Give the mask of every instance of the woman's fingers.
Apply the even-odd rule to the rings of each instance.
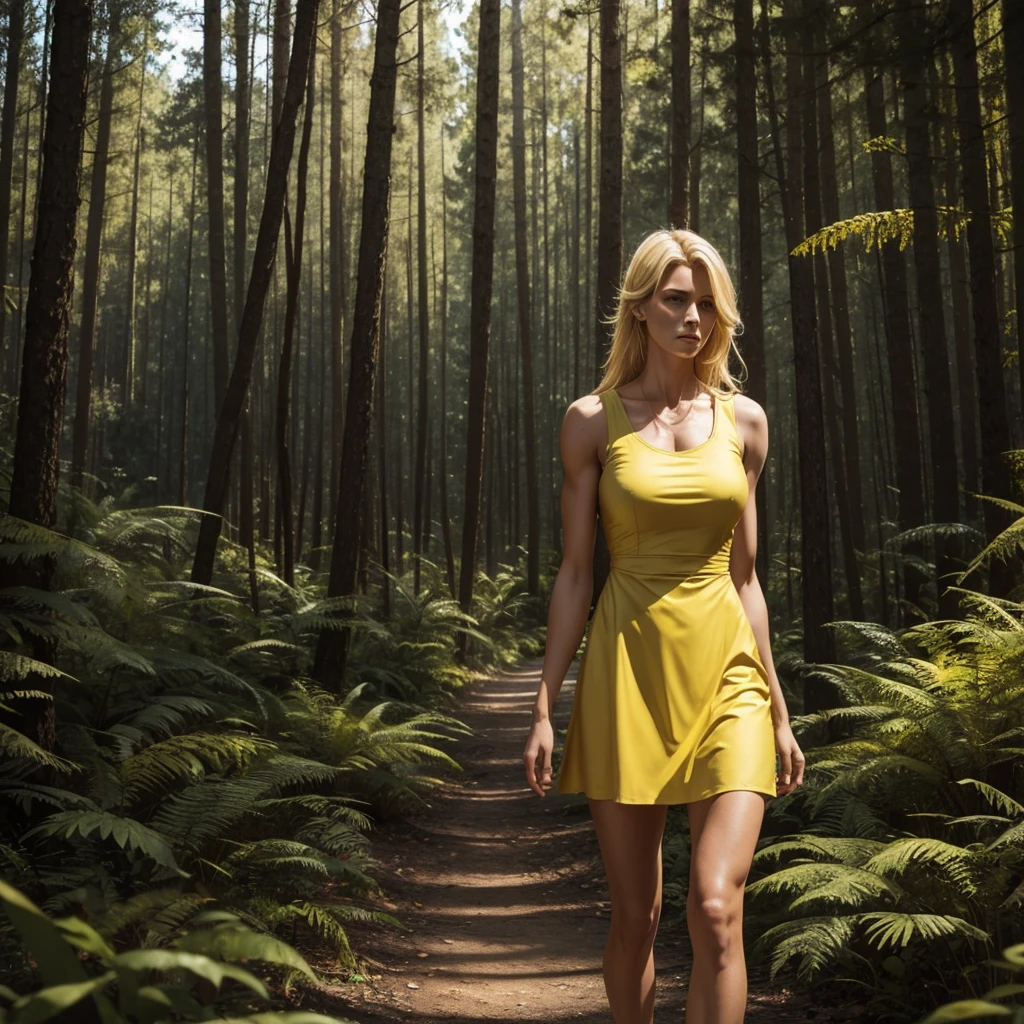
[[[783,795],[793,791],[803,783],[805,763],[805,759],[800,749],[795,743],[791,746],[782,746],[779,751],[780,765],[777,787],[778,795]]]
[[[802,784],[804,775],[805,759],[798,747],[794,752],[792,758],[792,766],[795,774],[795,778],[793,782],[794,788]]]
[[[524,754],[527,781],[530,788],[540,796],[544,796],[546,790],[552,786],[552,751],[539,742],[528,746]]]

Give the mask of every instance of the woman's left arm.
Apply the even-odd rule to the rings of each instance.
[[[755,570],[757,535],[756,486],[767,457],[768,429],[766,414],[758,403],[746,396],[736,395],[734,399],[737,428],[743,450],[743,462],[748,484],[748,499],[733,536],[730,559],[730,573],[753,631],[761,661],[767,672],[775,739],[781,765],[777,785],[778,796],[789,793],[802,784],[804,771],[804,756],[793,735],[784,696],[776,674],[770,648],[769,622],[765,598]]]

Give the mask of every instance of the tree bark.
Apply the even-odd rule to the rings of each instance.
[[[17,98],[25,29],[25,0],[9,0],[8,13],[7,44],[2,111],[0,115],[0,366],[14,366],[14,359],[4,359],[4,341],[7,304],[7,275],[8,249],[10,240],[11,194],[15,133],[17,118]],[[11,337],[11,347],[16,353],[18,341],[17,337]]]
[[[619,0],[608,0],[600,7],[600,126],[599,159],[600,165],[595,324],[595,366],[598,378],[609,347],[608,331],[603,322],[614,314],[622,269],[623,228],[622,177],[623,151],[622,115],[622,68]],[[595,539],[591,612],[595,607],[610,569],[610,556],[602,522]]]
[[[123,402],[127,407],[135,406],[136,360],[136,294],[138,211],[140,192],[141,155],[144,133],[142,128],[146,77],[145,55],[148,50],[148,31],[144,35],[143,48],[144,56],[141,64],[138,103],[138,114],[134,142],[133,167],[133,181],[129,233],[129,252],[127,292],[125,315],[125,356],[123,369],[122,388]]]
[[[380,300],[387,255],[392,156],[393,123],[397,73],[396,59],[400,0],[381,0],[378,8],[373,72],[371,77],[359,255],[352,329],[350,373],[336,506],[337,510],[328,587],[328,597],[350,596],[355,592],[357,564],[362,537],[363,492],[366,485],[371,418],[380,334]],[[348,650],[349,630],[323,630],[319,636],[313,674],[323,683],[341,687]]]
[[[1011,495],[1009,472],[1003,454],[1011,448],[1001,348],[1001,337],[995,280],[995,258],[987,183],[985,141],[979,95],[977,57],[971,0],[949,0],[949,8],[964,200],[969,217],[967,228],[978,394],[984,397],[980,404],[983,494],[1010,501]],[[990,568],[990,594],[1006,597],[1014,585],[1010,564],[994,558]],[[983,502],[987,540],[991,540],[1011,524],[1008,512],[992,502]]]
[[[69,326],[72,307],[77,220],[80,198],[81,160],[85,124],[89,43],[93,10],[91,0],[55,0],[53,34],[53,75],[48,100],[42,156],[42,174],[26,310],[26,323],[9,510],[10,514],[51,529],[57,521],[57,489],[59,474],[59,448],[65,398]],[[48,566],[35,585],[49,585]]]
[[[72,441],[71,485],[82,488],[86,464],[91,414],[91,398],[95,352],[100,260],[113,105],[113,77],[119,52],[120,16],[119,0],[114,0],[110,8],[107,46],[101,78],[95,153],[93,162],[88,215],[82,301],[83,305],[80,330],[78,371]]]
[[[763,314],[761,220],[759,184],[760,164],[758,144],[755,52],[753,0],[734,0],[733,11],[735,33],[739,240],[739,297],[744,327],[741,344],[747,371],[747,389],[751,398],[767,410],[767,385]],[[762,481],[756,493],[758,532],[756,570],[767,591],[769,577],[767,483]]]
[[[812,264],[805,257],[788,255],[793,338],[799,461],[798,465],[801,526],[802,606],[804,660],[810,664],[834,661],[834,647],[831,634],[823,625],[834,618],[829,520],[827,505],[824,424]],[[775,101],[768,28],[767,0],[762,0],[763,54],[770,120],[783,208],[787,249],[791,252],[804,236],[801,213],[802,171],[805,157],[799,115],[801,94],[805,88],[795,34],[787,62],[786,89],[788,120],[788,160],[784,160],[778,113]],[[806,676],[804,690],[804,711],[811,712],[831,705],[833,697],[822,684]],[[786,6],[786,17],[795,23],[800,14],[792,0]]]
[[[203,47],[203,71],[207,184],[208,242],[210,277],[211,342],[213,351],[215,405],[220,408],[227,382],[229,357],[225,241],[225,219],[223,189],[222,38],[221,0],[204,0]]]
[[[688,228],[690,223],[689,167],[692,117],[691,102],[690,39],[690,0],[671,0],[671,136],[670,157],[671,175],[668,220],[673,227]]]
[[[493,289],[494,231],[499,81],[500,0],[481,0],[476,98],[476,130],[475,181],[470,322],[469,400],[467,414],[467,438],[463,525],[459,594],[460,606],[468,614],[472,604],[480,514],[483,460],[486,442],[485,434],[488,358],[491,328],[491,306]],[[460,634],[462,656],[466,653],[465,634]]]
[[[934,301],[934,292],[940,285],[938,223],[932,168],[930,125],[933,115],[933,101],[928,94],[925,67],[930,39],[929,28],[914,0],[899,0],[900,23],[903,34],[901,80],[903,93],[909,194],[914,221],[913,247],[919,327],[925,373],[924,390],[927,404],[932,480],[932,510],[935,522],[954,523],[958,518],[956,439],[952,415],[952,392],[943,303]],[[943,596],[956,568],[950,538],[936,533],[935,544],[937,594],[942,616],[955,615],[958,602],[952,595]],[[907,600],[915,600],[908,592]]]
[[[536,596],[539,592],[540,534],[539,469],[538,464],[531,323],[531,300],[527,249],[526,196],[526,148],[524,114],[524,83],[521,0],[512,0],[512,42],[513,190],[518,326],[522,364],[522,398],[523,426],[525,445],[528,531],[527,542],[527,592]]]
[[[283,547],[284,579],[287,585],[294,586],[295,538],[294,529],[292,472],[288,436],[289,402],[295,331],[301,276],[307,185],[308,158],[311,136],[315,94],[315,50],[309,59],[308,83],[297,171],[294,242],[290,244],[291,233],[287,207],[284,211],[285,221],[287,285],[284,336],[279,362],[275,434],[278,469],[278,489]]]
[[[898,496],[897,515],[900,531],[923,525],[925,518],[921,431],[917,401],[916,374],[905,258],[896,238],[882,244],[880,283],[884,299],[883,315],[891,390],[891,406],[894,430],[899,442],[895,445],[895,465]],[[883,77],[868,71],[866,75],[865,97],[869,136],[876,138],[888,137]],[[871,155],[875,203],[878,210],[896,209],[895,193],[890,153],[877,149]],[[904,592],[914,600],[925,582],[923,574],[913,565],[906,565],[901,573]]]
[[[844,453],[844,441],[840,427],[841,405],[836,396],[837,376],[834,349],[832,296],[830,292],[827,257],[822,252],[811,256],[817,307],[818,347],[822,376],[823,410],[831,456],[825,463],[835,489],[835,509],[838,522],[840,547],[847,587],[850,618],[863,619],[863,606],[852,519],[862,514],[860,502],[853,508]],[[827,91],[827,65],[822,83],[822,55],[825,51],[824,33],[818,29],[823,10],[812,1],[805,4],[801,33],[803,55],[804,100],[802,107],[804,179],[803,184],[804,214],[804,233],[809,237],[823,228],[821,158],[825,149],[831,150],[831,124],[829,118],[827,142],[819,131],[819,107],[818,90]],[[835,172],[833,151],[831,171]]]
[[[417,234],[418,333],[419,339],[416,455],[413,527],[414,592],[419,594],[425,523],[424,511],[427,470],[428,405],[430,334],[428,283],[425,127],[426,112],[425,81],[424,0],[418,0],[417,9],[418,52],[417,71],[417,97],[418,199]]]
[[[1010,172],[1010,189],[1013,214],[1013,251],[1018,363],[1021,394],[1024,395],[1024,78],[1017,63],[1024,51],[1024,6],[1003,0],[1002,19],[1004,58],[1003,62],[1006,78],[1006,90]]]
[[[216,544],[220,533],[226,495],[227,473],[258,345],[265,301],[271,278],[284,205],[288,170],[293,149],[297,111],[302,101],[319,0],[298,0],[294,40],[281,116],[274,128],[267,174],[267,185],[246,300],[239,328],[238,347],[230,380],[217,420],[204,498],[204,510],[208,513],[202,520],[191,577],[194,582],[209,583],[212,577]]]

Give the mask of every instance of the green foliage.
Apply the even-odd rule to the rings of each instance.
[[[939,1024],[949,1021],[985,1018],[993,1016],[1012,1016],[1016,1022],[1024,1018],[1024,983],[1006,983],[995,986],[981,997],[955,1001],[939,1007],[920,1022],[920,1024]],[[992,961],[992,967],[1018,974],[1024,972],[1024,944],[1018,944],[1002,950],[1002,961]],[[1012,1005],[1001,1001],[1010,997],[1016,997]]]
[[[809,255],[817,251],[824,253],[830,248],[835,249],[850,237],[861,237],[867,252],[892,240],[897,240],[901,251],[912,242],[914,227],[913,209],[903,209],[862,213],[826,226],[804,240],[792,250],[791,255]],[[936,206],[940,238],[946,238],[951,235],[958,240],[970,219],[970,214],[958,207]],[[991,223],[1005,245],[1012,230],[1012,212],[1009,207],[991,213]]]
[[[1021,774],[1024,732],[1024,603],[960,589],[965,619],[921,622],[898,632],[867,622],[832,622],[846,656],[845,663],[812,666],[816,677],[832,685],[843,705],[792,720],[809,761],[804,787],[773,802],[747,890],[753,957],[766,959],[773,976],[789,970],[800,980],[867,989],[870,1010],[878,1020],[917,1021],[926,1007],[953,1000],[927,1019],[934,1022],[1010,1012],[1004,1000],[1024,989],[998,984],[996,973],[1014,962],[989,960],[991,947],[1024,940],[1024,779]],[[1024,508],[1003,502],[1021,518],[974,558],[963,577],[998,557],[1008,560],[1019,552]],[[681,900],[685,891],[666,888],[666,895]]]
[[[0,900],[8,920],[35,961],[42,987],[22,996],[5,987],[0,987],[0,998],[9,1005],[0,1008],[0,1020],[6,1024],[39,1024],[65,1011],[85,1012],[81,1004],[89,1001],[102,1024],[157,1024],[161,1022],[211,1020],[215,1012],[197,989],[201,981],[217,995],[217,1010],[245,1010],[250,998],[239,999],[239,988],[265,1001],[270,995],[264,982],[238,962],[258,961],[281,966],[315,981],[317,977],[303,957],[291,946],[269,935],[255,932],[234,916],[226,913],[196,917],[198,927],[181,934],[166,946],[116,951],[103,935],[80,917],[52,919],[17,889],[0,880]],[[232,1019],[269,1024],[338,1024],[338,1019],[308,1012],[266,1012]]]
[[[202,915],[219,908],[268,941],[278,932],[325,944],[349,967],[357,963],[345,930],[350,921],[399,922],[372,906],[377,887],[368,833],[374,815],[405,812],[439,784],[436,768],[459,769],[442,746],[467,728],[438,707],[470,674],[453,661],[460,631],[489,642],[477,623],[436,591],[413,595],[408,581],[400,581],[403,611],[387,620],[366,614],[341,693],[328,692],[308,676],[327,605],[308,570],[293,589],[266,572],[263,613],[255,616],[243,600],[247,588],[237,550],[226,544],[213,586],[199,587],[183,579],[197,515],[189,509],[120,510],[77,497],[75,539],[6,517],[0,524],[0,559],[48,558],[55,569],[50,592],[15,586],[0,590],[3,689],[0,730],[0,851],[7,877],[43,898],[46,910],[59,915],[87,906],[91,923],[110,945],[173,946]],[[0,952],[14,953],[16,935],[0,927]],[[491,602],[512,608],[514,583]],[[35,734],[41,721],[55,730],[47,743]]]

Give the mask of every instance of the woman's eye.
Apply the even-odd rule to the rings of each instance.
[[[715,307],[713,302],[709,300],[705,300],[702,304],[702,307],[710,311],[713,311]]]

